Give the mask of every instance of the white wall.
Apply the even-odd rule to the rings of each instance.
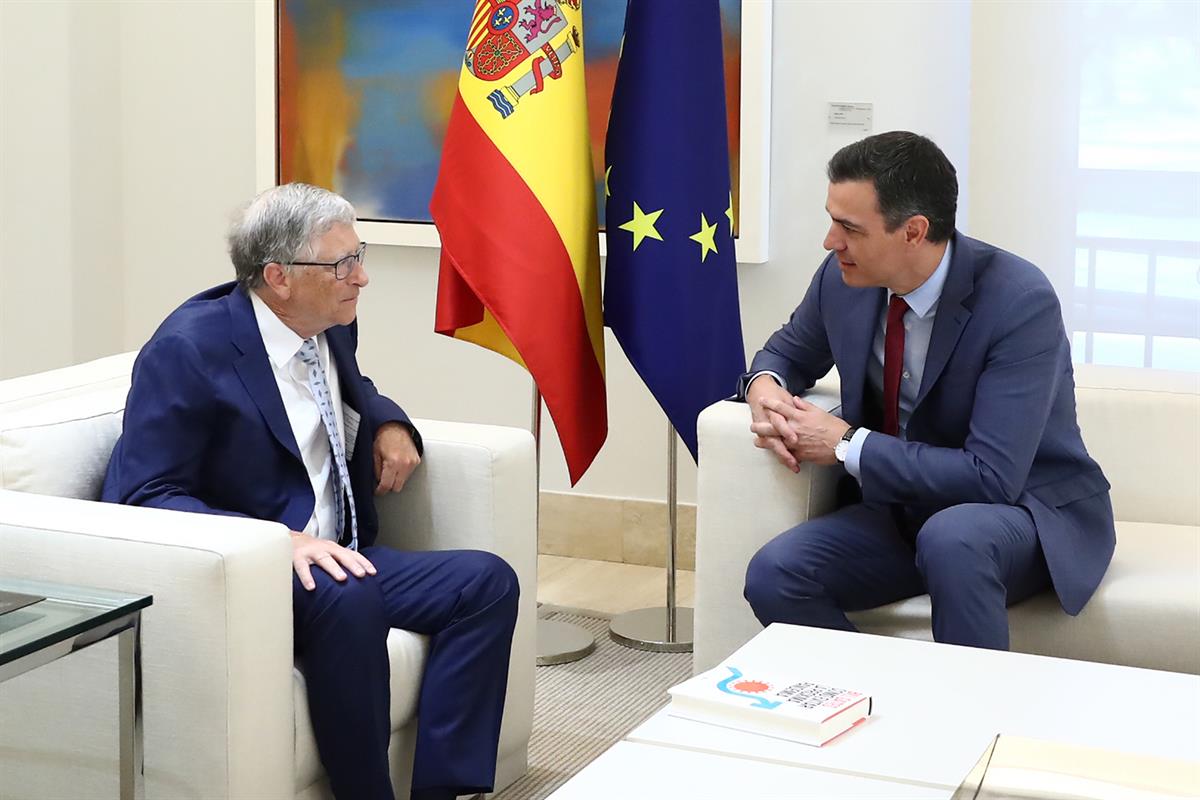
[[[113,191],[120,168],[117,4],[100,1],[84,4],[0,2],[0,376],[29,372],[119,350],[122,297],[120,247],[120,199]]]
[[[1074,21],[1082,11],[1075,3],[1046,3],[1033,12],[1025,4],[981,3],[976,9],[971,51],[975,67],[972,77],[970,164],[976,193],[969,218],[974,236],[996,243],[1040,266],[1060,290],[1069,289],[1074,280],[1074,242],[1079,130],[1079,38],[1061,34],[1079,27]]]
[[[118,220],[121,260],[98,271],[81,275],[82,253],[57,254],[55,271],[32,280],[9,253],[33,253],[15,246],[42,215],[23,207],[19,218],[0,220],[0,292],[6,317],[0,325],[0,377],[91,357],[102,344],[70,334],[38,356],[25,356],[12,340],[32,328],[104,329],[108,351],[138,347],[166,313],[184,297],[232,275],[223,255],[222,231],[229,213],[252,194],[255,180],[253,10],[252,2],[130,3],[108,13],[109,47],[120,44],[118,92],[110,83],[99,87],[90,102],[103,130],[116,131],[121,145],[112,149],[117,174],[86,179],[70,171],[68,132],[89,142],[88,127],[68,119],[84,103],[70,91],[84,79],[56,68],[37,75],[23,68],[37,47],[14,51],[8,45],[28,40],[51,12],[0,1],[3,55],[4,211],[12,205],[74,205],[103,186],[114,202],[103,211]],[[774,5],[772,130],[771,259],[765,264],[739,266],[743,321],[748,358],[797,304],[823,254],[820,245],[826,228],[824,163],[837,148],[858,137],[827,129],[827,101],[873,102],[875,132],[903,127],[933,136],[959,168],[966,213],[971,10],[967,2],[809,2],[777,0]],[[501,356],[432,333],[438,252],[428,249],[374,247],[367,263],[372,282],[360,305],[361,359],[365,370],[413,415],[528,426],[531,386],[527,374]],[[610,435],[603,451],[575,491],[600,495],[665,499],[665,420],[610,336],[607,341]],[[40,138],[10,121],[8,99],[21,93],[51,107],[55,127]],[[548,417],[544,423],[543,489],[567,490],[566,468]],[[119,331],[109,317],[93,326],[74,304],[69,309],[53,299],[74,293],[85,297],[88,309],[100,302],[121,310]],[[680,457],[680,501],[694,502],[695,468],[685,454]],[[9,172],[36,202],[18,202],[9,185]],[[37,308],[10,295],[11,285],[38,298]],[[53,13],[81,14],[81,1]],[[68,227],[85,225],[77,214]],[[25,138],[10,140],[10,127]]]
[[[254,156],[253,4],[244,0],[217,3],[210,0],[174,0],[170,2],[124,3],[121,9],[122,56],[121,67],[122,111],[121,141],[124,157],[122,180],[125,308],[122,334],[123,350],[140,347],[167,313],[194,292],[233,278],[223,237],[232,212],[255,193]]]
[[[0,4],[0,378],[55,367],[139,346],[169,310],[192,292],[229,276],[222,235],[231,210],[254,191],[253,92],[253,8],[250,3],[195,0],[137,4],[104,0],[3,0]]]

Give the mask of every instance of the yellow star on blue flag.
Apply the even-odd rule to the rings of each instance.
[[[716,223],[709,224],[704,214],[701,212],[701,225],[700,230],[688,238],[699,243],[701,247],[701,253],[700,259],[703,263],[709,252],[718,252],[714,239],[716,234],[717,227]]]
[[[618,227],[622,230],[633,232],[633,247],[635,251],[646,237],[662,241],[662,237],[655,227],[655,223],[662,214],[664,209],[661,209],[645,214],[635,200],[633,204],[633,218]]]

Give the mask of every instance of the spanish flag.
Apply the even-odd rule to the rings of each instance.
[[[442,242],[435,331],[489,348],[519,363],[532,374],[557,428],[573,486],[593,461],[607,435],[603,332],[597,226],[586,108],[581,0],[477,0],[430,209]]]

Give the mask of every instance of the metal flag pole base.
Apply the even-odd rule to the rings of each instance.
[[[691,652],[693,648],[693,609],[676,607],[677,488],[676,431],[668,420],[667,431],[668,490],[668,544],[666,558],[667,603],[665,607],[644,608],[620,614],[612,619],[609,630],[610,638],[616,643],[629,648],[658,652]]]
[[[536,666],[545,666],[573,662],[590,654],[596,647],[595,639],[584,629],[577,625],[543,618],[538,618],[537,623],[536,640],[537,648]]]
[[[583,658],[592,652],[596,645],[594,637],[581,627],[570,623],[545,619],[539,616],[537,620],[536,639],[536,666],[546,666],[572,662]],[[538,506],[540,510],[540,447],[541,405],[540,392],[535,382],[533,388],[531,431],[535,441],[536,489],[539,493]]]
[[[685,607],[675,607],[675,625],[670,624],[670,609],[664,607],[654,607],[635,610],[615,616],[610,623],[609,636],[617,644],[634,649],[656,652],[691,652],[693,648],[693,609]]]

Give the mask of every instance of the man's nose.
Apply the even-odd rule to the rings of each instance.
[[[348,277],[352,284],[360,287],[365,287],[369,282],[369,277],[363,263],[359,261]]]
[[[837,251],[844,249],[844,242],[840,237],[836,235],[836,228],[831,226],[825,237],[823,244],[824,249],[828,250]]]

